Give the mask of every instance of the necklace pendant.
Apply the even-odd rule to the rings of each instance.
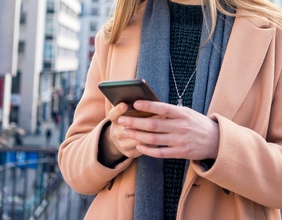
[[[180,99],[179,97],[177,106],[183,106],[183,102],[181,97]]]

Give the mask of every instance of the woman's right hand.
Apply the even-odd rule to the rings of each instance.
[[[99,154],[102,159],[103,164],[108,165],[108,166],[114,163],[119,160],[124,156],[132,158],[136,158],[142,154],[136,149],[136,145],[141,144],[136,141],[131,139],[125,138],[123,134],[124,126],[118,124],[119,117],[123,115],[127,111],[128,107],[125,103],[121,103],[113,107],[109,112],[108,117],[112,123],[105,131],[102,136],[101,142],[102,141]]]

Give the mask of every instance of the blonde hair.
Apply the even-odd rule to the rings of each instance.
[[[282,28],[282,12],[280,8],[276,5],[268,0],[205,0],[208,2],[211,14],[212,26],[210,32],[210,37],[215,29],[216,24],[217,10],[228,16],[238,16],[229,12],[222,6],[225,4],[236,9],[243,9],[247,11],[252,12],[255,16],[269,21],[271,24]],[[138,8],[145,0],[117,0],[114,11],[113,15],[109,21],[105,24],[104,30],[107,44],[115,44],[117,41],[121,33],[127,26],[130,22],[134,14]],[[244,16],[242,13],[240,16]]]

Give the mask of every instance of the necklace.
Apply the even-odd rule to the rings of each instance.
[[[196,74],[197,66],[194,71],[188,80],[185,86],[183,91],[182,91],[181,95],[180,95],[176,81],[174,72],[172,62],[171,57],[169,57],[170,65],[171,70],[173,79],[174,81],[175,86],[178,98],[177,103],[178,103],[177,106],[183,106],[183,100],[182,98],[189,84],[195,74]]]

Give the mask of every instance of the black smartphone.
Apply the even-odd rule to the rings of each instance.
[[[144,79],[134,79],[132,80],[125,80],[107,81],[103,81],[99,83],[98,87],[107,98],[114,106],[121,102],[122,102],[126,103],[129,107],[129,108],[125,115],[127,116],[142,117],[148,117],[154,115],[151,113],[138,111],[134,109],[133,104],[136,100],[143,100],[160,101],[149,86]]]

